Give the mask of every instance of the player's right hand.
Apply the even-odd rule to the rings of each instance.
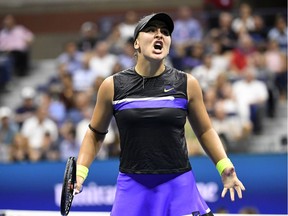
[[[82,192],[83,190],[83,185],[84,179],[82,177],[78,176],[76,178],[76,182],[74,188],[74,195],[76,195]]]

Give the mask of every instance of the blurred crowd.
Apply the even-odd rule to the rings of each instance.
[[[287,100],[287,38],[288,32],[286,18],[283,14],[276,14],[272,25],[268,26],[264,16],[255,13],[249,4],[243,2],[235,13],[230,10],[224,10],[218,13],[216,25],[204,25],[188,6],[180,6],[174,14],[175,27],[172,37],[172,48],[169,56],[166,60],[166,64],[191,74],[197,78],[203,90],[203,98],[214,127],[219,134],[228,152],[237,152],[245,142],[249,142],[249,137],[254,134],[261,134],[263,130],[263,118],[275,118],[277,104]],[[88,125],[97,97],[97,92],[100,85],[105,78],[127,68],[134,66],[135,61],[134,57],[133,36],[134,29],[140,17],[135,11],[128,11],[122,19],[105,25],[92,21],[87,21],[80,26],[79,38],[75,41],[67,41],[61,53],[55,59],[57,70],[44,85],[23,87],[21,94],[21,101],[15,109],[4,106],[0,107],[0,161],[5,162],[51,160],[49,161],[65,160],[70,156],[77,156],[80,145]],[[2,91],[9,87],[12,74],[23,77],[29,73],[29,49],[34,37],[33,33],[23,26],[17,23],[12,14],[4,18],[0,34],[0,80]],[[118,156],[120,152],[118,130],[113,118],[109,130],[97,159],[103,159]],[[204,154],[191,128],[187,126],[186,133],[189,155]]]

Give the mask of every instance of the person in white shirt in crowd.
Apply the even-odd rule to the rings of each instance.
[[[243,119],[246,119],[246,121],[252,121],[253,127],[253,132],[257,134],[262,132],[262,121],[264,117],[267,103],[268,95],[268,90],[266,84],[262,81],[257,79],[257,72],[255,68],[250,66],[243,69],[243,78],[233,83],[233,90],[235,95],[239,110],[240,117]]]
[[[138,20],[138,14],[133,10],[129,10],[125,13],[124,18],[124,20],[123,21],[119,23],[119,29],[121,37],[124,41],[126,41],[130,38],[134,36],[134,30],[137,24]]]
[[[212,62],[212,55],[210,54],[205,54],[203,57],[203,64],[195,67],[196,68],[192,69],[191,74],[198,80],[203,91],[204,92],[210,87],[215,85],[216,83],[217,78],[222,71],[215,67],[213,67]]]
[[[89,63],[91,69],[95,75],[95,78],[99,77],[97,76],[105,77],[105,78],[109,76],[113,73],[113,69],[116,64],[118,60],[117,56],[113,54],[109,53],[109,46],[107,42],[105,41],[99,41],[96,46],[92,53],[91,52],[91,57]]]
[[[247,3],[241,3],[239,9],[239,13],[237,17],[233,19],[232,24],[232,29],[239,35],[243,33],[249,33],[247,32],[252,31],[255,29],[255,25],[254,21],[253,14],[251,6]]]
[[[33,156],[32,157],[36,160],[40,159],[42,156],[45,143],[46,139],[47,138],[51,139],[51,142],[56,142],[58,138],[58,130],[57,125],[53,120],[48,117],[48,107],[40,105],[37,109],[36,114],[33,116],[25,120],[22,127],[20,132],[28,139],[29,145],[33,151]]]

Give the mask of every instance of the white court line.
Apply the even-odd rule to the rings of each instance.
[[[58,216],[60,215],[60,211],[37,211],[17,210],[0,210],[0,216],[40,216],[38,215],[45,216]],[[73,211],[69,213],[69,216],[110,216],[110,213],[108,212],[73,212]],[[216,216],[251,216],[251,214],[213,214]],[[280,214],[253,214],[253,216],[264,216],[262,215],[269,216],[286,216],[288,215]]]

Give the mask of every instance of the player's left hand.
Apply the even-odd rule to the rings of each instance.
[[[235,199],[235,191],[233,190],[236,190],[237,194],[240,199],[242,198],[242,191],[246,190],[245,189],[244,185],[242,183],[238,178],[235,171],[234,167],[229,167],[224,170],[221,176],[224,187],[223,191],[222,189],[221,197],[223,198],[229,190],[231,200],[234,201]]]

